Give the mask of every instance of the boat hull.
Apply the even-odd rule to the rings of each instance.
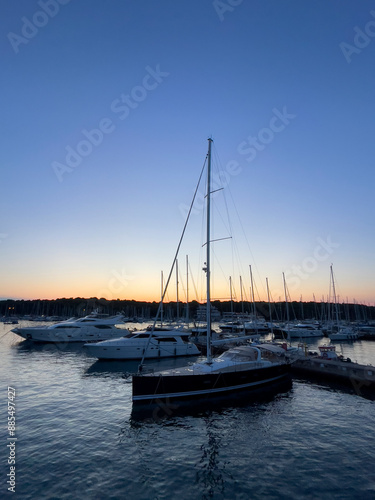
[[[302,330],[295,329],[294,331],[293,329],[288,332],[289,336],[289,338],[316,338],[323,337],[324,335],[322,330],[306,330],[300,329]],[[285,330],[285,335],[287,338],[287,333]]]
[[[12,330],[15,334],[27,340],[37,343],[71,343],[75,342],[79,343],[90,342],[97,342],[119,337],[120,336],[127,332],[127,330],[116,328],[114,327],[103,330],[99,329],[97,331],[87,328],[52,329],[47,327],[42,328],[34,327],[17,328]]]
[[[202,374],[174,375],[176,374],[166,375],[161,373],[155,375],[141,374],[133,375],[133,403],[157,403],[161,400],[178,400],[205,399],[231,395],[241,392],[249,392],[277,384],[287,379],[290,375],[290,366],[287,362],[262,368],[231,372],[219,372]]]
[[[100,360],[136,360],[147,359],[170,358],[186,356],[196,356],[200,354],[200,352],[194,344],[178,346],[173,345],[169,346],[163,345],[161,349],[157,346],[149,346],[145,352],[145,347],[134,346],[128,345],[119,347],[113,346],[113,347],[94,345],[88,345],[85,346],[90,354]]]
[[[339,341],[350,340],[348,341],[358,340],[358,334],[354,333],[350,334],[342,334],[339,333],[335,334],[329,335],[329,339],[332,341]]]

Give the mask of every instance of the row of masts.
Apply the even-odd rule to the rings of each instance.
[[[314,295],[314,304],[316,304],[314,318],[338,323],[342,313],[336,292],[336,288],[333,273],[333,265],[330,265],[330,272],[331,277],[330,284],[330,288],[326,305],[324,297],[322,299],[322,307],[320,312]],[[174,318],[177,322],[183,320],[189,324],[190,313],[189,298],[189,269],[189,259],[186,255],[186,290],[184,286],[185,300],[180,301],[180,282],[181,276],[179,272],[179,266],[178,259],[176,259],[176,297]],[[251,265],[249,265],[250,279],[250,301],[244,293],[245,289],[242,276],[239,276],[240,288],[240,304],[242,316],[250,316],[255,319],[259,316],[255,298],[255,288]],[[290,321],[291,317],[290,305],[291,301],[284,272],[282,273],[284,297],[283,302],[285,305],[285,316],[282,321]],[[235,317],[238,313],[238,307],[235,313],[234,306],[237,301],[238,294],[234,292],[232,276],[229,276],[229,286],[230,316]],[[275,303],[270,291],[268,278],[266,278],[266,288],[268,308],[268,317],[272,319],[272,309],[271,304]],[[304,313],[303,303],[301,296],[300,303],[301,310],[299,316],[301,320],[305,320]],[[163,296],[164,286],[163,271],[161,271],[161,296]],[[161,326],[165,319],[163,303],[161,305]],[[349,314],[345,314],[346,321],[350,321]],[[292,309],[293,314],[296,319],[296,312]],[[170,322],[170,311],[167,318]],[[245,304],[249,307],[245,312]],[[279,296],[279,304],[282,300]],[[183,314],[181,311],[183,305]],[[354,301],[354,305],[357,305]]]
[[[211,343],[211,241],[211,155],[212,139],[208,138],[207,169],[206,215],[206,260],[203,269],[206,275],[206,311],[207,333],[207,363],[210,364],[212,360]],[[163,302],[172,272],[173,265],[165,287],[164,285],[163,272],[161,282],[161,302],[155,322],[156,322],[160,313],[161,323],[163,320]],[[177,317],[179,320],[179,293],[178,262],[177,257],[182,239],[182,236],[177,249],[174,261],[176,268],[176,276]],[[251,266],[249,266],[250,270],[250,280],[251,284],[250,291],[250,295],[252,307],[252,315],[256,319],[256,309],[255,302],[253,278]],[[286,309],[287,323],[289,326],[290,320],[289,313],[288,292],[284,272],[283,275],[283,281]],[[331,275],[333,290],[335,311],[337,325],[339,321],[335,287],[333,277],[332,264],[331,266]],[[269,289],[268,278],[266,278],[268,303],[269,303],[269,315],[271,319],[271,301]],[[186,319],[188,320],[188,286],[187,284]],[[243,288],[242,283],[242,277],[240,277],[241,302],[243,305],[243,299],[242,292]],[[233,303],[232,296],[232,280],[230,276],[230,293],[231,304]],[[184,228],[183,235],[191,212],[192,204]],[[187,282],[188,284],[188,257],[186,257],[187,265]],[[271,332],[272,330],[272,319],[271,321]],[[195,194],[192,203],[194,203]]]

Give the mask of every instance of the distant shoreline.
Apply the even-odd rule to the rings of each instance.
[[[0,299],[0,317],[18,317],[31,316],[46,317],[57,316],[61,317],[84,316],[96,310],[112,315],[121,312],[129,318],[142,318],[146,320],[152,320],[157,313],[159,302],[137,301],[133,299],[115,300],[76,297],[76,298],[42,299],[25,300],[21,299]],[[271,316],[274,321],[286,317],[286,303],[281,301],[269,303],[262,301],[257,301],[253,304],[247,301],[242,302],[236,301],[224,301],[214,300],[210,302],[220,315],[232,312],[236,314],[251,314],[255,310],[257,316],[261,316],[268,320],[270,319],[269,310],[271,306]],[[288,303],[290,319],[308,319],[325,320],[332,305],[325,302],[301,302],[293,301]],[[375,306],[370,306],[354,303],[338,303],[340,319],[348,321],[375,321]],[[186,308],[186,302],[169,301],[164,303],[163,311],[165,320],[184,319],[188,314],[189,318],[195,318],[198,310],[203,304],[194,300],[188,303],[188,312]]]

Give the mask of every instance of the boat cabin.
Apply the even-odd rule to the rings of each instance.
[[[333,345],[322,345],[324,346],[319,346],[320,355],[318,356],[321,358],[329,360],[337,360],[338,358],[337,354],[336,353],[335,346]]]
[[[260,361],[261,357],[260,350],[256,348],[246,347],[236,347],[238,348],[233,348],[221,354],[220,358],[228,360],[235,362],[254,361]]]

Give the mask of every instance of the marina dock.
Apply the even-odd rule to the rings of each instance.
[[[336,382],[354,387],[358,395],[369,391],[375,393],[375,367],[371,365],[365,365],[352,362],[350,359],[345,359],[337,356],[334,346],[320,346],[320,354],[316,355],[306,352],[300,351],[294,358],[292,362],[292,375],[299,377],[328,382]]]

